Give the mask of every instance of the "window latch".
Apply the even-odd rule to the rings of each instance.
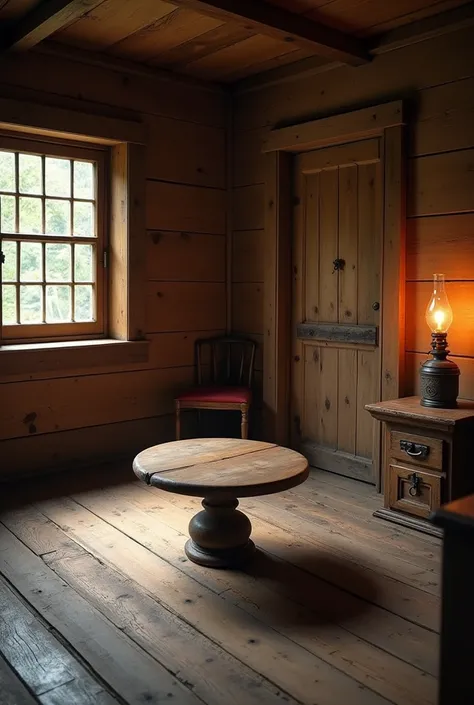
[[[5,262],[5,256],[4,252],[0,251],[0,264],[4,264]]]

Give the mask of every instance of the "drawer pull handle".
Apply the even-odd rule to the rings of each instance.
[[[417,473],[414,473],[407,478],[411,481],[411,485],[408,491],[410,495],[414,497],[418,495],[419,494],[419,490],[420,478],[415,474]]]
[[[400,440],[400,446],[401,450],[407,453],[410,457],[424,459],[428,457],[430,450],[429,446],[408,441],[404,440]]]

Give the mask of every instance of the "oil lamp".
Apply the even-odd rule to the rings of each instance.
[[[445,289],[445,279],[444,274],[434,274],[433,292],[425,313],[426,321],[432,332],[431,353],[432,358],[423,363],[420,369],[421,393],[421,405],[426,407],[441,408],[455,408],[457,404],[457,398],[459,390],[459,379],[460,371],[457,365],[446,357],[450,352],[447,348],[447,332],[453,320],[453,313]]]

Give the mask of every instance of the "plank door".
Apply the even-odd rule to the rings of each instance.
[[[308,152],[295,157],[295,184],[293,326],[292,425],[294,446],[306,455],[311,465],[368,482],[375,482],[374,463],[378,461],[380,434],[378,426],[363,406],[380,398],[380,368],[379,327],[381,287],[381,260],[383,193],[383,174],[379,138]]]

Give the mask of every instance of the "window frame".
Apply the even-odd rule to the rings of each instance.
[[[106,255],[108,248],[108,235],[110,179],[110,146],[103,144],[87,143],[56,136],[14,132],[0,129],[0,149],[8,151],[37,154],[44,156],[61,157],[81,161],[93,161],[96,166],[96,190],[95,197],[97,238],[87,238],[88,244],[94,244],[96,249],[95,284],[96,320],[89,322],[45,323],[35,324],[3,324],[1,302],[2,298],[0,290],[0,345],[8,345],[64,342],[105,339],[108,334],[108,319],[107,315],[108,303],[108,273]],[[32,237],[22,237],[22,233],[4,233],[4,240],[51,242],[51,243],[65,241],[73,243],[74,237],[67,238],[42,236]],[[19,183],[16,192],[8,194],[19,198]],[[43,191],[42,200],[46,197]]]

